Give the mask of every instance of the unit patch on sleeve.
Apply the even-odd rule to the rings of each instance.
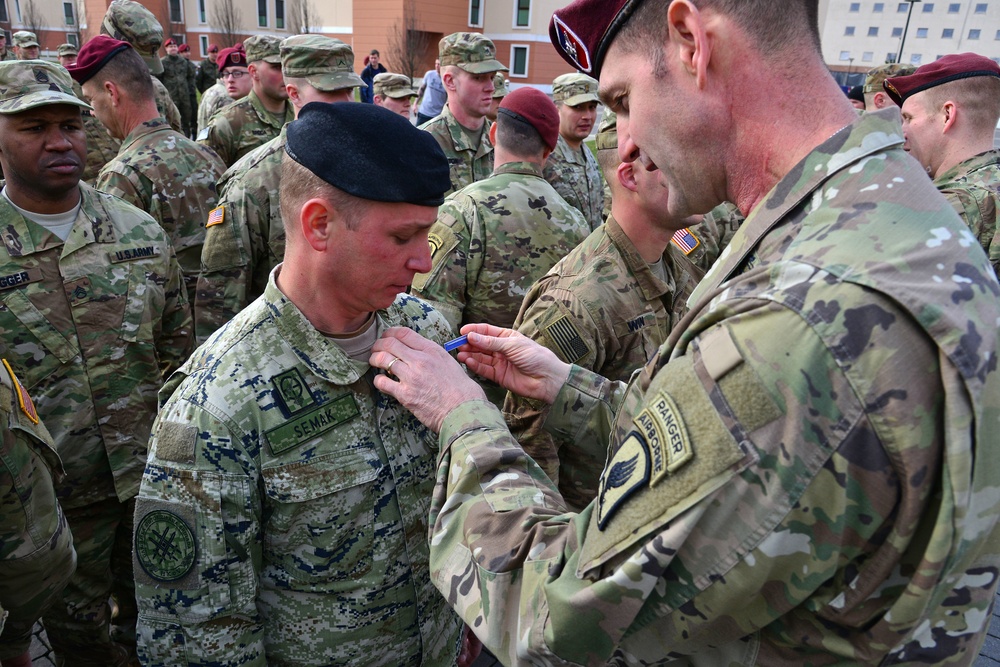
[[[138,562],[149,576],[155,580],[166,582],[178,580],[185,576],[194,565],[196,554],[196,543],[193,532],[184,520],[175,513],[165,510],[153,510],[146,514],[135,527],[135,552]]]
[[[604,530],[609,520],[620,506],[635,492],[646,485],[650,477],[651,467],[650,454],[646,441],[640,433],[633,431],[624,442],[608,463],[601,477],[599,502],[597,510],[598,528]]]

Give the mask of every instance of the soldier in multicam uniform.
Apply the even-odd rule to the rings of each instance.
[[[283,260],[285,245],[285,231],[280,212],[279,179],[286,138],[286,125],[276,138],[243,157],[225,173],[219,183],[220,201],[208,218],[195,303],[196,336],[199,344],[264,292],[271,270]],[[353,101],[355,89],[366,85],[354,71],[354,53],[350,46],[339,40],[315,34],[290,36],[282,42],[280,52],[283,72],[290,101],[296,114],[309,102],[316,101],[331,103]]]
[[[412,331],[391,330],[376,343],[371,362],[398,377],[376,376],[375,387],[396,397],[439,436],[441,448],[431,536],[432,577],[439,588],[505,664],[653,665],[672,660],[685,665],[973,665],[985,636],[998,579],[1000,471],[991,459],[1000,443],[1000,372],[997,368],[1000,287],[980,246],[913,159],[903,152],[897,109],[858,116],[826,69],[816,28],[817,0],[712,2],[619,0],[581,0],[554,14],[550,32],[561,53],[600,78],[602,97],[618,112],[620,156],[662,169],[674,216],[708,210],[726,198],[750,213],[727,250],[695,290],[688,315],[627,387],[566,364],[524,336],[483,325],[465,326],[470,342],[457,359],[520,394],[553,403],[546,427],[610,452],[596,500],[580,514],[572,513],[453,358]],[[790,106],[773,104],[788,89],[810,91]]]
[[[15,60],[17,59],[12,48],[8,48],[6,41],[6,34],[0,29],[0,61]]]
[[[552,350],[562,361],[591,370],[611,380],[625,381],[655,353],[686,309],[686,300],[705,272],[688,259],[689,247],[699,243],[684,227],[699,218],[676,220],[667,213],[668,192],[657,171],[648,171],[632,163],[623,163],[618,156],[617,128],[613,111],[606,113],[596,140],[601,167],[614,193],[612,216],[530,288],[512,328]],[[504,404],[504,415],[512,434],[555,484],[570,508],[579,511],[594,499],[604,462],[604,453],[597,457],[577,448],[574,439],[556,438],[543,429],[548,405],[509,393]],[[679,231],[683,235],[670,242]]]
[[[164,48],[167,54],[161,61],[163,69],[160,79],[178,110],[181,118],[182,133],[186,136],[191,137],[193,127],[196,123],[195,111],[190,104],[194,83],[193,78],[189,73],[189,62],[179,54],[179,47],[176,41],[170,37],[164,44]]]
[[[952,205],[987,253],[995,272],[1000,272],[1000,233],[997,228],[1000,215],[1000,151],[994,149],[994,134],[1000,114],[1000,65],[986,57],[971,53],[945,56],[905,77],[891,77],[885,81],[885,91],[901,108],[904,148],[924,166],[938,189]]]
[[[178,265],[166,234],[152,218],[129,204],[79,183],[86,147],[78,109],[86,105],[73,95],[70,76],[62,67],[42,61],[0,63],[0,160],[7,178],[0,201],[0,338],[8,344],[11,362],[50,433],[67,473],[55,486],[72,532],[79,567],[58,601],[43,615],[48,636],[61,665],[126,665],[134,637],[135,610],[130,553],[132,516],[162,375],[179,366],[191,350],[191,318]],[[113,639],[108,633],[112,622],[109,598],[113,592],[118,607]]]
[[[447,162],[433,140],[396,115],[372,105],[312,103],[289,125],[281,178],[282,213],[288,228],[287,263],[274,268],[263,295],[202,345],[165,387],[137,509],[135,543],[141,657],[147,665],[455,665],[463,625],[433,589],[429,576],[427,519],[434,472],[436,438],[396,403],[373,391],[367,358],[378,334],[392,326],[412,327],[441,344],[449,334],[446,322],[427,305],[403,293],[415,272],[429,267],[427,233],[449,182]],[[343,169],[340,154],[350,155],[356,168]]]
[[[490,110],[494,73],[508,70],[495,58],[496,50],[492,41],[477,33],[458,32],[447,36],[439,41],[439,58],[442,80],[448,99],[439,115],[419,127],[432,134],[449,160],[452,186],[450,193],[489,176],[493,169],[493,147],[489,138],[490,123],[486,119],[486,113]]]
[[[196,87],[199,92],[204,94],[207,90],[216,84],[219,76],[219,69],[217,61],[220,48],[215,44],[211,44],[208,50],[207,56],[198,63],[196,78]]]
[[[447,199],[429,236],[432,249],[432,269],[414,280],[412,293],[431,302],[446,318],[454,330],[469,322],[486,322],[500,326],[512,326],[523,298],[532,284],[589,235],[589,226],[578,210],[568,205],[542,177],[542,166],[555,145],[558,134],[558,114],[553,103],[539,90],[526,87],[510,93],[500,107],[497,123],[491,126],[490,138],[495,147],[497,166],[492,176],[464,188]],[[505,393],[496,386],[488,386],[493,401],[502,406]]]
[[[553,81],[552,95],[560,114],[559,138],[556,148],[546,163],[543,176],[568,203],[582,212],[592,231],[604,222],[604,183],[594,155],[584,143],[594,127],[599,99],[597,94],[598,86],[597,80],[583,74],[572,73],[559,76]]]
[[[32,629],[44,610],[65,586],[75,568],[76,557],[69,528],[55,494],[53,475],[62,475],[62,465],[52,443],[51,437],[39,419],[31,397],[15,375],[9,362],[4,357],[0,371],[0,662],[6,667],[31,667],[29,649]],[[0,341],[5,356],[9,352],[4,342]]]
[[[241,100],[248,95],[252,87],[252,81],[249,75],[246,59],[246,55],[242,42],[235,47],[224,49],[219,54],[218,61],[220,69],[218,82],[203,94],[198,111],[198,123],[199,135],[206,130],[209,121],[217,112],[235,102]]]
[[[411,79],[405,75],[389,72],[384,72],[376,75],[373,80],[373,103],[379,106],[383,106],[407,119],[410,118],[411,101],[415,98],[417,91],[413,89]]]
[[[182,125],[180,113],[162,82],[156,77],[163,73],[163,66],[158,51],[163,40],[162,26],[151,12],[142,5],[132,0],[113,0],[108,7],[102,22],[100,33],[128,43],[141,55],[150,71],[150,77],[153,84],[156,104],[159,114],[167,120],[173,130],[181,133]]]
[[[871,112],[890,107],[896,106],[895,102],[886,92],[883,87],[884,82],[887,78],[897,76],[906,76],[913,73],[917,67],[909,64],[893,63],[887,63],[868,70],[863,88],[863,92],[865,100],[865,112]]]
[[[77,57],[79,50],[75,45],[69,43],[65,43],[57,46],[57,57],[60,65],[64,67],[68,67],[74,63]]]
[[[198,140],[218,153],[227,167],[231,167],[241,157],[278,136],[283,125],[294,118],[293,107],[288,101],[280,66],[280,38],[267,35],[256,35],[245,40],[244,44],[252,88],[245,98],[226,107],[211,118],[206,128],[198,134]]]
[[[121,198],[153,216],[167,233],[181,267],[189,300],[196,289],[205,234],[204,225],[209,213],[217,204],[216,183],[225,171],[221,161],[212,150],[172,130],[158,113],[141,58],[128,43],[100,34],[85,45],[75,66],[70,69],[71,74],[82,86],[98,117],[122,143],[120,153],[102,169],[97,180],[97,189]]]
[[[12,34],[13,50],[17,60],[33,60],[39,58],[39,43],[37,37],[34,32],[26,31],[19,31]]]
[[[490,109],[486,114],[487,121],[495,122],[496,120],[500,104],[504,98],[510,91],[503,73],[499,72],[494,75],[494,91],[492,95],[492,99]]]

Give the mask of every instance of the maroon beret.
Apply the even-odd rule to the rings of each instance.
[[[912,75],[887,78],[883,84],[886,93],[900,107],[909,96],[945,83],[971,77],[991,76],[1000,78],[1000,66],[995,61],[974,53],[964,53],[944,56],[931,63],[920,67]]]
[[[208,50],[209,53],[218,53],[219,49],[218,45],[214,44],[211,44]]]
[[[608,48],[618,32],[643,0],[576,0],[569,5],[553,13],[549,28],[550,38],[557,51],[570,65],[595,78],[599,78],[600,70]]]
[[[248,66],[245,49],[241,43],[237,46],[224,49],[220,51],[216,61],[220,74],[227,66]]]
[[[499,107],[498,112],[529,124],[537,130],[545,144],[551,149],[555,149],[559,134],[559,112],[555,105],[546,94],[537,89],[528,86],[517,89],[505,96]]]
[[[164,43],[164,46],[176,45],[176,41],[172,38],[168,38]]]
[[[102,34],[90,39],[79,51],[76,62],[67,68],[73,79],[82,85],[94,76],[116,55],[124,50],[134,48],[127,42],[121,41],[107,35]]]
[[[179,45],[179,52],[183,53],[186,52],[190,52],[190,45],[186,43]]]

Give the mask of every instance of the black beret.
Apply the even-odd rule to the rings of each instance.
[[[856,101],[864,102],[864,93],[862,85],[857,85],[852,87],[848,90],[846,94],[848,99]]]
[[[288,124],[285,150],[289,156],[329,184],[349,194],[366,200],[432,206],[443,204],[445,194],[451,187],[449,164],[441,148],[431,134],[417,128],[401,116],[380,106],[350,102],[333,103],[313,102],[302,107],[297,119]]]

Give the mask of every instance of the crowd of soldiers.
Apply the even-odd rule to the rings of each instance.
[[[999,472],[988,452],[1000,443],[1000,153],[992,145],[1000,110],[1000,65],[973,53],[946,56],[919,68],[890,64],[871,70],[852,107],[822,63],[813,0],[773,3],[756,0],[577,0],[551,17],[551,42],[574,71],[554,78],[550,95],[530,85],[509,86],[493,42],[477,32],[445,35],[419,89],[370,51],[359,76],[352,46],[323,35],[255,36],[194,63],[140,2],[112,0],[96,38],[56,49],[60,64],[39,59],[38,39],[25,30],[0,43],[0,427],[0,666],[27,666],[32,627],[41,618],[59,665],[471,665],[484,645],[505,664],[654,665],[973,664],[985,636],[1000,573]],[[782,91],[809,86],[809,97],[785,102]]]

